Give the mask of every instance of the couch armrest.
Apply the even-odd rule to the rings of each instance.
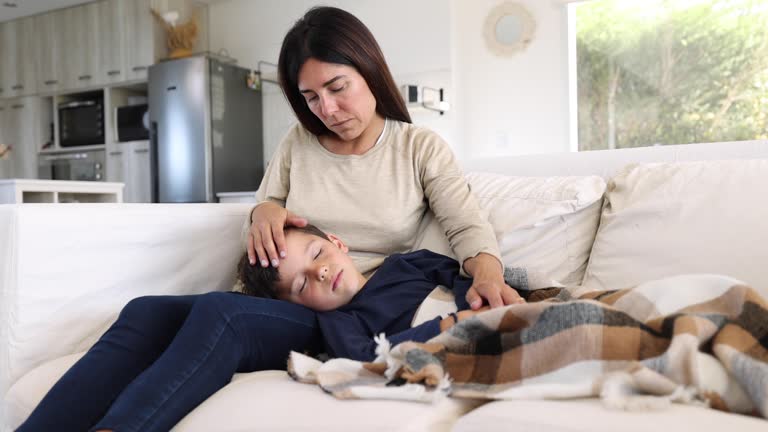
[[[179,204],[171,205],[149,204],[23,204],[19,205],[0,205],[0,354],[0,395],[4,395],[11,384],[28,371],[45,361],[87,349],[114,320],[124,304],[133,298],[144,295],[189,294],[231,289],[234,280],[236,263],[242,251],[240,234],[251,204]]]

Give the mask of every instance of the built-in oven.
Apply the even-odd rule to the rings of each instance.
[[[103,95],[90,95],[85,99],[76,100],[60,103],[58,107],[59,133],[59,142],[61,147],[68,147],[94,145],[105,144]]]
[[[40,179],[62,180],[85,181],[104,181],[105,154],[104,150],[74,152],[51,154],[41,154],[39,157],[39,169],[38,175]]]

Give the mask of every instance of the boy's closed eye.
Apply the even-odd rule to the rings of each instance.
[[[298,292],[300,294],[303,292],[307,284],[307,278],[305,274],[301,287]],[[318,251],[315,255],[313,259],[313,261],[317,260],[319,258],[323,251],[323,247],[320,247]]]

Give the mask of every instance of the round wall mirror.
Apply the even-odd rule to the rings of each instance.
[[[512,15],[505,15],[498,20],[495,27],[495,37],[498,42],[504,45],[512,45],[520,41],[522,34],[522,23],[519,17]]]
[[[492,9],[487,18],[484,27],[485,38],[488,48],[495,54],[503,56],[508,56],[513,54],[526,48],[531,41],[535,30],[535,22],[532,16],[525,7],[517,3],[511,2],[504,2]]]

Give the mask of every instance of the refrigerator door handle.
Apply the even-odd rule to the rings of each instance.
[[[159,201],[158,163],[158,124],[156,121],[152,121],[150,125],[150,161],[151,183],[151,198],[153,203],[158,203]]]

